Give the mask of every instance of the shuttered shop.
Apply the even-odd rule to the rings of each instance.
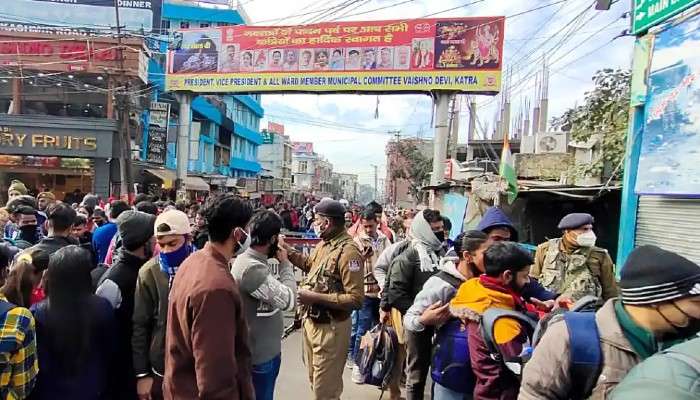
[[[640,196],[638,208],[635,246],[650,244],[656,245],[667,250],[676,252],[700,264],[700,242],[696,239],[700,228],[700,199],[685,199],[654,196]]]

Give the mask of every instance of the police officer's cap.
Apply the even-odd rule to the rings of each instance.
[[[343,218],[346,211],[344,206],[338,201],[330,199],[324,199],[314,207],[317,214],[328,217]]]
[[[594,223],[594,219],[592,215],[585,213],[571,213],[562,218],[562,219],[557,227],[562,230],[572,229],[576,229],[582,226]]]

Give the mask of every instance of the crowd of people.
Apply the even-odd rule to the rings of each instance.
[[[283,203],[267,209],[231,194],[211,194],[203,204],[169,203],[138,195],[133,205],[117,199],[106,203],[96,196],[72,194],[73,205],[59,200],[48,190],[31,197],[22,182],[12,181],[5,207],[0,208],[0,323],[0,399],[273,399],[281,364],[285,313],[297,310],[301,325],[301,344],[314,400],[341,399],[344,369],[350,367],[353,384],[376,384],[393,399],[424,399],[428,391],[434,400],[495,399],[690,399],[699,397],[700,266],[682,256],[650,245],[635,249],[617,274],[608,252],[596,246],[593,216],[582,213],[569,214],[557,225],[563,234],[538,246],[534,254],[518,243],[518,229],[499,207],[488,208],[475,229],[452,233],[452,222],[434,209],[391,211],[374,202],[361,207],[330,199],[309,202],[298,209]],[[285,234],[293,230],[310,231],[321,240],[309,255],[285,242]],[[379,348],[376,338],[391,338]],[[585,311],[572,311],[584,303]]]

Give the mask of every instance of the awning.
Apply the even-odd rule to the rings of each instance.
[[[186,189],[196,191],[209,191],[210,187],[201,177],[195,176],[186,176],[185,181]]]
[[[176,178],[176,173],[174,170],[164,169],[146,169],[144,170],[161,180],[165,189],[173,188],[175,184]]]

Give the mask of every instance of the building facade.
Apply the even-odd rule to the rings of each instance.
[[[411,183],[408,179],[397,176],[402,174],[407,175],[412,162],[407,156],[405,149],[410,148],[415,149],[423,157],[428,160],[432,160],[433,148],[433,144],[432,140],[427,140],[409,138],[402,139],[398,142],[394,141],[389,142],[386,148],[387,164],[387,173],[384,190],[387,202],[401,208],[411,208],[416,206],[416,201],[410,192]]]
[[[352,203],[358,202],[358,175],[354,174],[340,173],[334,173],[332,175],[333,189],[332,194],[339,199],[344,199]]]
[[[262,169],[261,175],[282,181],[283,190],[290,190],[292,179],[292,143],[290,137],[283,134],[274,133],[263,128],[263,144],[260,145],[258,152],[258,159]]]
[[[332,164],[313,151],[313,143],[309,142],[292,142],[292,181],[293,189],[297,192],[308,195],[313,195],[317,197],[328,197],[332,196],[333,184],[332,176],[333,168]]]

